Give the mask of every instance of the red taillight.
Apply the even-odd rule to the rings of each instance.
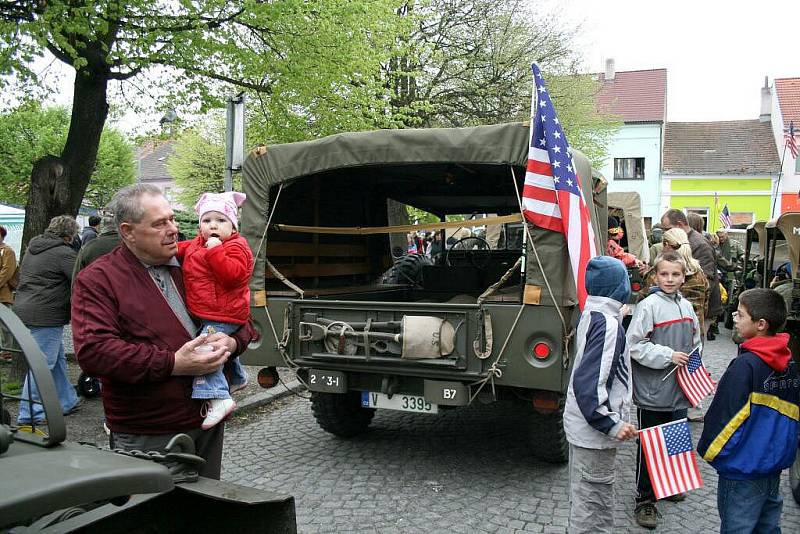
[[[543,342],[535,343],[533,350],[534,356],[538,359],[545,359],[550,355],[551,351],[550,346]]]
[[[275,367],[267,367],[259,370],[257,377],[257,381],[259,385],[263,388],[267,389],[276,386],[279,380],[279,376],[277,371]]]
[[[635,282],[631,284],[631,290],[637,292],[641,290],[641,284],[637,282]]]

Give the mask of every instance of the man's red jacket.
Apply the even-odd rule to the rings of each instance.
[[[76,356],[82,370],[101,380],[103,402],[109,428],[115,432],[142,434],[160,434],[186,431],[199,428],[203,419],[200,414],[203,401],[191,399],[193,376],[172,376],[175,351],[192,338],[172,310],[145,267],[125,245],[120,245],[82,270],[74,283],[71,304],[73,337]],[[234,336],[241,353],[258,335],[248,321]],[[171,267],[170,272],[176,287],[184,295],[183,279],[180,267]]]

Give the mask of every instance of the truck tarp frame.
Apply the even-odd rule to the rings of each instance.
[[[243,166],[243,189],[248,198],[243,206],[241,230],[253,250],[258,252],[251,289],[259,290],[264,288],[264,263],[265,251],[259,249],[271,206],[269,196],[270,188],[279,184],[287,184],[332,171],[371,167],[402,166],[422,170],[447,164],[459,166],[476,165],[517,167],[516,176],[524,176],[529,146],[529,126],[523,123],[508,123],[496,125],[461,128],[447,128],[384,130],[338,134],[315,140],[262,147],[251,151]],[[545,256],[552,257],[544,267],[552,272],[563,272],[564,258],[563,236],[544,236],[553,232],[541,230],[536,233],[544,239]],[[575,149],[573,156],[585,193],[593,191],[591,166],[587,158]],[[594,229],[599,229],[597,213],[592,210]],[[508,172],[509,184],[512,175]],[[283,223],[276,219],[273,223]]]

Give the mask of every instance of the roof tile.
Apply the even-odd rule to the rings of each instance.
[[[784,124],[784,128],[788,128],[790,121],[794,122],[796,127],[800,129],[800,78],[783,78],[781,79],[775,79],[774,83]]]
[[[614,79],[606,80],[604,73],[600,73],[598,77],[601,87],[596,97],[596,104],[599,110],[620,116],[624,122],[666,122],[666,112],[667,72],[664,68],[645,70],[616,72]]]
[[[741,120],[739,121],[693,122],[668,122],[665,127],[663,166],[663,174],[729,174],[734,175],[777,174],[781,166],[770,123],[757,120]]]

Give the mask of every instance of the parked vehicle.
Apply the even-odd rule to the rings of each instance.
[[[177,434],[164,453],[119,453],[94,446],[66,441],[66,426],[53,379],[44,356],[28,330],[10,309],[0,305],[0,327],[6,327],[13,336],[20,351],[24,356],[39,390],[47,421],[44,425],[22,426],[15,425],[6,406],[11,402],[31,402],[0,393],[0,466],[0,532],[43,532],[47,533],[88,532],[118,533],[147,532],[171,533],[216,531],[227,532],[233,523],[241,532],[297,532],[293,497],[198,477],[196,467],[203,459],[195,455],[194,443],[186,434]],[[179,464],[166,466],[167,461]]]
[[[518,123],[455,129],[387,130],[340,134],[317,140],[259,148],[251,153],[243,168],[243,186],[249,201],[243,206],[242,231],[256,254],[256,268],[251,282],[252,314],[263,336],[243,357],[249,365],[292,366],[311,391],[312,411],[322,429],[344,438],[364,433],[377,409],[397,409],[428,415],[481,400],[514,399],[533,410],[536,423],[525,430],[540,457],[553,461],[566,461],[567,449],[561,418],[574,347],[571,339],[578,309],[564,235],[529,225],[531,240],[525,240],[519,203],[529,148],[529,128]],[[446,222],[447,214],[497,214],[479,224],[505,226],[496,246],[475,235],[452,241],[434,261],[420,254],[406,255],[392,262],[388,234],[417,230],[443,232],[470,223]],[[606,193],[585,156],[574,150],[573,158],[590,205],[595,236],[606,235]],[[391,222],[386,207],[390,199],[437,215],[441,222],[430,225],[404,226]]]

